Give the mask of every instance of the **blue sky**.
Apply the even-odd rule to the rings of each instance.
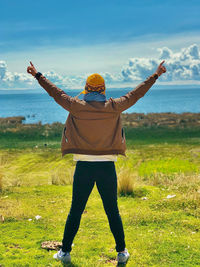
[[[4,75],[4,87],[11,85],[24,75],[28,63],[31,59],[39,70],[62,85],[70,85],[79,81],[92,72],[107,73],[107,80],[112,85],[121,85],[142,79],[154,69],[155,63],[159,61],[159,57],[169,49],[171,64],[173,64],[185,54],[189,55],[190,62],[184,65],[184,75],[186,84],[189,80],[193,83],[199,84],[198,71],[200,72],[200,62],[194,56],[200,45],[200,1],[173,0],[163,1],[152,0],[120,1],[68,1],[64,0],[52,1],[23,1],[9,0],[0,2],[1,15],[0,20],[0,61],[5,62],[0,65],[1,73],[7,73],[7,79]],[[160,82],[176,84],[183,80],[178,72],[177,76],[169,77]],[[31,80],[24,76],[19,87],[23,84],[31,86]],[[147,65],[140,74],[135,70],[140,64]],[[155,62],[144,61],[153,57]],[[174,72],[174,65],[169,65],[170,70]],[[136,63],[133,58],[142,59]],[[196,65],[191,70],[189,65]],[[17,73],[17,77],[12,73]]]

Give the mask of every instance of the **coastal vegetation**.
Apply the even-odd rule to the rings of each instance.
[[[166,114],[138,114],[122,115],[127,144],[127,157],[120,156],[116,164],[118,179],[118,203],[125,230],[127,246],[132,256],[126,266],[198,266],[200,261],[200,136],[199,114],[191,114],[169,114],[168,119]],[[72,155],[65,155],[62,159],[60,151],[60,142],[64,124],[56,123],[43,125],[39,123],[35,124],[23,124],[24,118],[0,118],[0,234],[1,238],[0,247],[0,266],[61,266],[52,259],[53,251],[48,251],[41,248],[41,243],[45,241],[61,241],[66,218],[70,208],[72,191],[73,174],[75,166]],[[116,256],[114,240],[111,233],[98,191],[95,187],[91,194],[84,212],[79,231],[74,241],[71,266],[116,266]],[[173,118],[174,123],[168,123]],[[137,121],[141,125],[136,125]]]

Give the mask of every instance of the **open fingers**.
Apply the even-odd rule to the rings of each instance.
[[[163,60],[160,64],[161,67],[164,63],[166,61],[164,60]]]

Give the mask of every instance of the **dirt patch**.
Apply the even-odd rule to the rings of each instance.
[[[58,250],[62,247],[62,243],[57,241],[44,241],[46,242],[42,242],[41,246],[43,249],[52,250]]]

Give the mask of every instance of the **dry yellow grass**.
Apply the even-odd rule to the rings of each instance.
[[[74,168],[72,167],[68,167],[67,169],[55,168],[52,172],[51,170],[50,179],[50,183],[48,184],[59,185],[68,185],[73,183],[73,178]]]
[[[118,174],[118,193],[121,195],[132,195],[133,193],[134,186],[136,183],[136,177],[130,170],[126,169],[121,169],[119,173]]]
[[[3,176],[0,172],[0,191],[2,191],[3,187]]]
[[[147,186],[158,186],[165,187],[171,190],[177,190],[182,191],[183,195],[187,193],[187,199],[196,199],[194,200],[200,199],[200,174],[196,173],[190,174],[178,173],[171,175],[160,173],[156,173],[147,177],[141,177],[137,175],[137,173],[132,172],[128,169],[122,168],[118,174],[118,193],[123,196],[130,195],[134,196],[139,194],[138,190],[146,187]]]

